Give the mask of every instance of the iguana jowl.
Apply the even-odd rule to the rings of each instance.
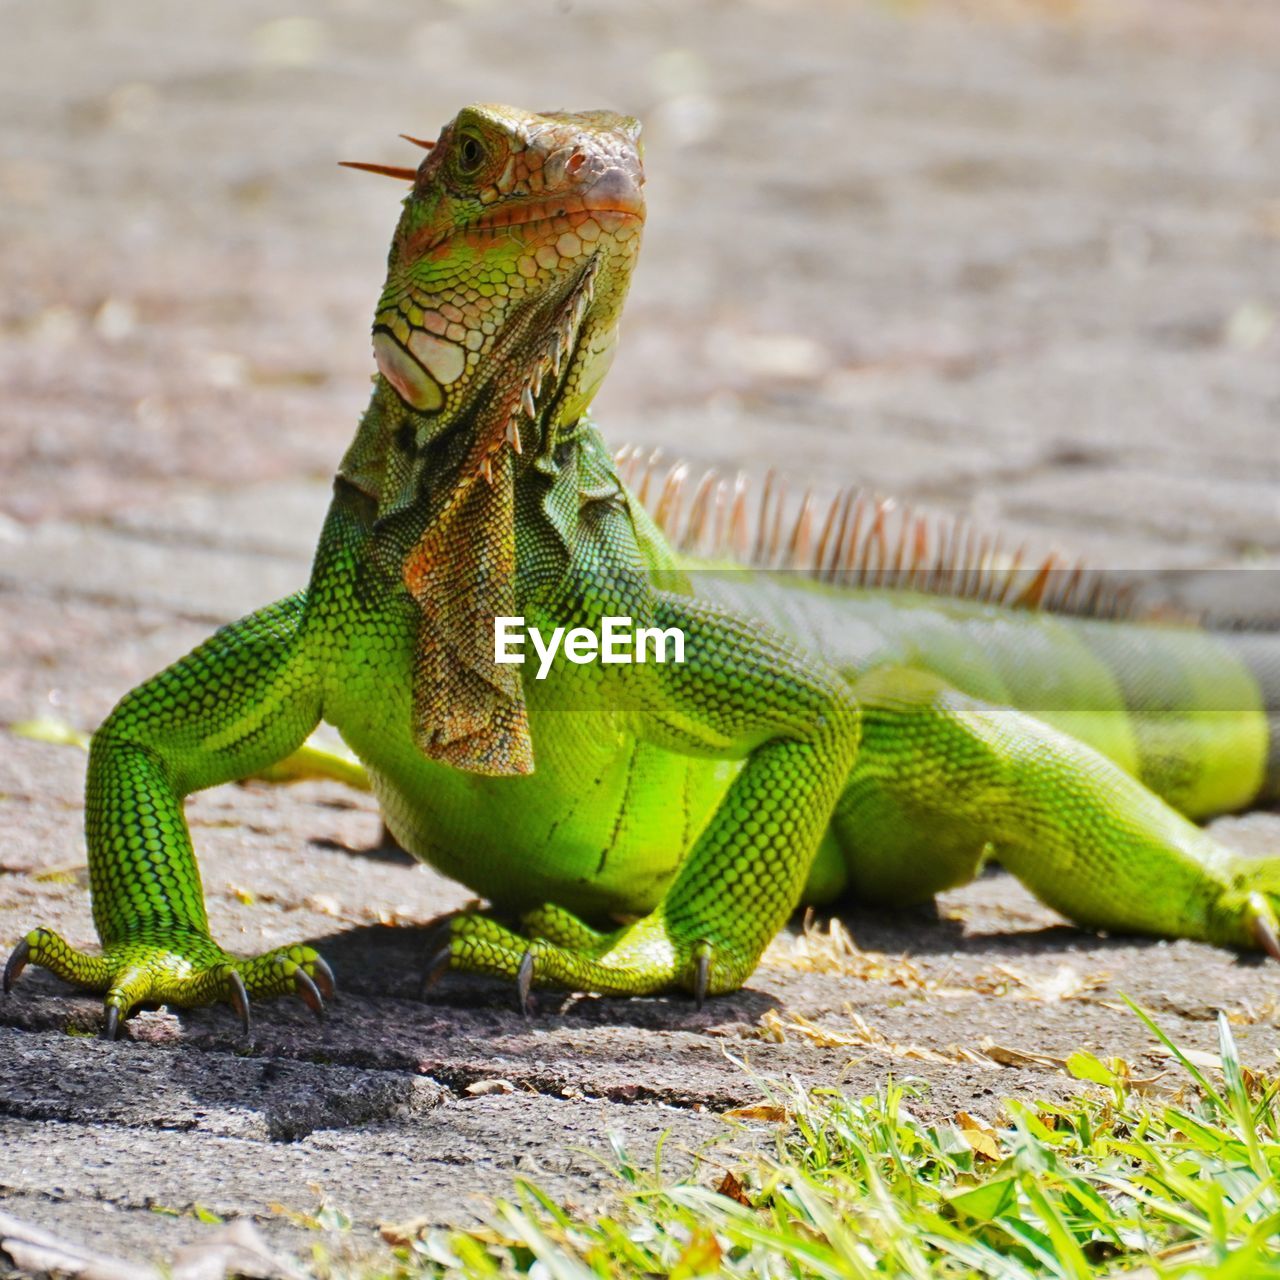
[[[209,935],[199,875],[181,805],[188,792],[253,774],[297,749],[321,719],[335,725],[365,765],[391,830],[405,847],[492,901],[496,913],[454,917],[441,963],[533,983],[612,993],[730,992],[748,978],[766,945],[800,901],[911,902],[970,879],[990,852],[1047,902],[1083,924],[1276,950],[1280,861],[1237,859],[1189,820],[1276,794],[1272,745],[1280,667],[1270,640],[1057,615],[969,598],[945,599],[947,565],[897,591],[839,585],[861,553],[852,505],[833,507],[817,551],[803,547],[811,518],[802,512],[789,555],[815,572],[782,576],[726,567],[724,549],[750,541],[738,495],[724,496],[704,568],[663,538],[585,413],[609,363],[643,222],[638,125],[612,113],[542,114],[474,105],[446,127],[417,170],[384,170],[413,182],[394,239],[374,326],[376,390],[339,472],[308,588],[231,626],[125,697],[92,739],[85,822],[99,954],[85,954],[45,928],[28,933],[6,967],[6,990],[28,961],[106,996],[108,1035],[138,1002],[233,1002],[247,1022],[249,999],[296,990],[318,1010],[333,978],[315,950],[298,944],[247,960],[227,954]],[[516,614],[547,630],[619,616],[686,633],[684,663],[622,667],[557,664],[544,682],[494,661],[493,619]],[[703,486],[689,537],[703,537],[711,491]]]

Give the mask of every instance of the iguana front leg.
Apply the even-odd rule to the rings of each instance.
[[[680,988],[701,996],[735,990],[751,975],[762,952],[796,906],[817,847],[854,760],[859,736],[859,709],[848,685],[837,675],[753,624],[680,597],[661,595],[656,599],[655,624],[685,631],[685,663],[629,668],[615,688],[633,715],[637,734],[679,752],[746,761],[708,824],[696,840],[659,905],[641,919],[610,934],[596,934],[556,907],[544,907],[525,921],[537,938],[525,938],[481,914],[467,913],[453,919],[448,946],[449,967],[517,979],[523,995],[532,984],[616,994],[652,994]]]
[[[100,956],[78,951],[50,929],[36,928],[19,943],[5,968],[4,987],[7,992],[28,962],[42,965],[69,982],[105,994],[106,1034],[113,1038],[120,1019],[142,1001],[189,1006],[229,999],[248,1026],[248,998],[297,991],[317,1012],[332,989],[332,975],[318,953],[306,946],[282,947],[250,960],[229,955],[210,938],[199,871],[182,809],[182,798],[192,791],[246,776],[294,751],[320,719],[321,690],[299,640],[305,597],[300,593],[219,631],[185,658],[128,694],[93,737],[86,789],[86,828],[94,920],[103,947]]]

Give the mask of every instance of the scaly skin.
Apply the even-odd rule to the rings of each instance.
[[[1273,651],[1174,628],[1152,632],[878,591],[855,592],[679,561],[625,485],[586,410],[608,366],[643,220],[637,125],[608,113],[545,116],[485,105],[460,112],[417,172],[395,236],[373,336],[380,377],[341,470],[307,590],[231,626],[126,697],[92,739],[85,820],[100,955],[84,954],[43,928],[30,932],[9,961],[5,988],[28,961],[105,995],[109,1034],[138,1003],[231,1001],[248,1019],[248,999],[297,990],[318,1010],[333,983],[317,953],[302,945],[244,960],[211,939],[182,801],[189,792],[258,772],[294,752],[322,718],[336,726],[364,764],[392,831],[404,846],[491,900],[497,913],[456,916],[436,964],[539,984],[615,993],[728,992],[747,980],[767,943],[802,899],[908,902],[971,878],[991,851],[1047,901],[1083,923],[1239,945],[1272,944],[1280,861],[1240,862],[1184,817],[1244,806],[1275,783],[1269,759]],[[623,667],[556,663],[548,679],[493,661],[493,617],[508,613],[546,630],[620,616],[686,632],[685,663]]]

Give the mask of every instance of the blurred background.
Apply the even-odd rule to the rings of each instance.
[[[303,583],[335,468],[369,392],[369,323],[402,190],[387,180],[336,168],[338,159],[417,164],[400,131],[429,136],[468,100],[499,100],[539,108],[610,106],[645,121],[651,214],[618,362],[596,408],[612,442],[638,441],[735,467],[783,466],[800,481],[853,482],[1060,541],[1111,567],[1274,563],[1280,554],[1280,9],[1268,0],[1078,0],[864,3],[853,0],[330,0],[302,5],[240,0],[193,6],[154,0],[0,3],[0,635],[0,722],[49,710],[90,726],[127,687],[221,622]]]

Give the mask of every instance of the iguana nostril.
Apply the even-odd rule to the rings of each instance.
[[[588,210],[612,211],[628,213],[640,218],[644,217],[644,199],[641,191],[642,175],[634,169],[626,169],[615,165],[604,170],[582,195],[583,203]]]
[[[565,167],[566,173],[570,176],[575,175],[586,161],[586,156],[580,151],[576,151],[568,160]]]

